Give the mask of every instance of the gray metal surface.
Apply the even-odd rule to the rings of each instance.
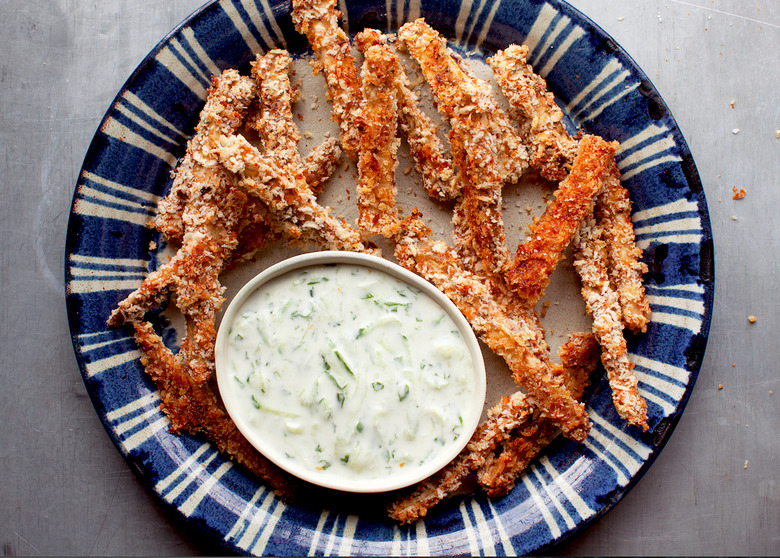
[[[775,0],[611,0],[572,0],[572,4],[604,28],[643,68],[668,104],[692,150],[708,198],[715,240],[716,307],[704,364],[687,410],[662,454],[637,486],[610,512],[558,550],[562,553],[582,555],[711,555],[780,554],[780,415],[779,330],[780,218],[780,3]],[[144,56],[167,32],[201,4],[200,0],[149,2],[137,0],[1,0],[0,7],[0,321],[0,544],[3,554],[194,555],[214,551],[165,515],[120,457],[98,420],[80,377],[69,338],[63,295],[63,252],[68,213],[75,183],[87,146],[113,96]],[[732,200],[732,186],[747,190],[745,199]]]

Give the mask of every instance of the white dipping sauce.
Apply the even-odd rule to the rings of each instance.
[[[251,294],[238,309],[227,334],[225,359],[231,395],[247,424],[284,452],[285,457],[319,473],[365,479],[382,478],[398,470],[418,467],[434,452],[458,439],[464,429],[464,416],[476,387],[471,354],[454,320],[433,300],[405,282],[360,264],[308,266],[276,277]]]

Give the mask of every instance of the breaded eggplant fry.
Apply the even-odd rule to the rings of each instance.
[[[596,198],[595,212],[597,221],[602,228],[608,252],[610,276],[619,296],[624,324],[634,333],[645,332],[651,317],[651,311],[642,280],[642,275],[648,271],[647,265],[641,261],[641,249],[636,246],[634,229],[631,219],[631,201],[627,190],[621,185],[619,171],[614,163],[605,175],[604,186]]]
[[[367,237],[377,233],[389,238],[393,236],[400,225],[397,213],[396,198],[395,170],[397,166],[397,151],[400,141],[396,133],[398,117],[396,89],[392,85],[396,78],[398,66],[393,63],[395,56],[387,45],[378,44],[366,48],[362,68],[363,94],[360,154],[358,164],[359,177],[357,202],[359,211],[358,227]]]
[[[237,244],[238,221],[246,201],[246,195],[233,184],[216,192],[205,191],[210,185],[200,183],[190,188],[193,194],[185,210],[185,222],[190,223],[197,220],[197,226],[191,226],[194,230],[185,234],[183,245],[169,262],[150,274],[137,289],[120,302],[109,318],[108,326],[115,327],[127,322],[136,323],[143,321],[145,313],[158,306],[175,292],[175,303],[187,320],[187,335],[182,344],[182,358],[192,370],[195,377],[204,382],[213,372],[213,342],[215,335],[215,318],[223,303],[223,289],[218,279]],[[197,185],[203,186],[204,190],[199,191]]]
[[[487,60],[493,70],[496,81],[508,100],[518,120],[526,119],[530,121],[529,137],[530,145],[529,152],[531,165],[541,176],[550,181],[559,182],[567,176],[577,152],[577,142],[570,136],[562,122],[563,114],[555,103],[553,94],[548,91],[545,80],[534,72],[533,68],[527,62],[528,47],[524,45],[512,45],[504,50],[498,52]]]
[[[239,175],[241,179],[239,183],[249,194],[257,197],[264,202],[277,222],[281,224],[285,233],[291,241],[309,243],[328,249],[367,252],[375,252],[370,246],[362,241],[360,234],[345,223],[334,218],[328,209],[319,205],[306,183],[303,170],[295,174],[288,168],[274,164],[273,158],[267,159],[250,143],[242,135],[233,135],[220,137],[218,153],[220,161],[228,170]]]
[[[594,195],[601,189],[604,170],[611,164],[618,146],[617,142],[607,142],[596,136],[586,136],[579,142],[579,150],[570,174],[560,184],[553,199],[540,219],[533,225],[530,238],[517,248],[514,265],[507,271],[506,278],[510,286],[532,307],[539,300],[550,281],[550,277],[585,217],[592,212]]]
[[[398,116],[399,126],[405,135],[416,169],[420,174],[423,185],[429,196],[440,201],[446,201],[456,199],[460,191],[460,184],[452,162],[446,153],[444,145],[438,135],[437,127],[426,113],[419,108],[419,96],[411,89],[409,80],[398,58],[394,57],[392,62],[396,67],[393,84],[396,90],[398,106]],[[355,41],[359,50],[364,53],[370,46],[387,44],[387,38],[376,29],[367,29],[357,34]]]
[[[293,121],[292,106],[292,89],[289,77],[292,62],[292,58],[286,50],[274,49],[263,55],[258,55],[252,64],[251,72],[257,83],[259,90],[259,111],[252,127],[259,133],[264,152],[272,152],[280,162],[297,166],[302,163],[298,150],[300,131]]]
[[[447,46],[445,39],[421,18],[402,26],[398,31],[399,45],[406,49],[419,64],[424,76],[437,100],[439,111],[449,120],[477,112],[489,115],[491,120],[486,130],[494,139],[496,151],[497,169],[503,182],[516,182],[528,167],[528,155],[518,132],[510,121],[509,115],[497,104],[492,96],[490,85],[486,82],[475,78],[467,72],[461,58],[453,53]],[[482,133],[476,129],[475,134]]]
[[[213,77],[205,105],[201,112],[195,135],[189,140],[185,154],[178,166],[170,192],[158,204],[155,226],[167,240],[182,241],[185,233],[185,224],[183,220],[184,209],[190,197],[189,189],[193,181],[217,184],[221,177],[211,175],[219,172],[214,161],[209,159],[207,155],[208,147],[216,135],[234,133],[241,124],[251,101],[256,95],[254,84],[250,78],[240,76],[236,70],[227,69],[218,77]]]
[[[181,292],[177,302],[185,315],[188,307],[203,301],[221,302],[221,288],[216,280],[209,283],[207,291],[199,280],[201,272],[216,278],[236,243],[236,228],[240,214],[237,209],[247,198],[237,190],[234,178],[224,171],[210,154],[214,138],[224,130],[229,131],[237,129],[256,91],[252,80],[242,77],[234,70],[227,70],[218,78],[214,78],[205,107],[202,111],[196,134],[188,144],[188,157],[178,171],[177,178],[187,185],[188,194],[181,218],[183,229],[182,246],[170,262],[148,276],[139,288],[122,301],[109,317],[108,324],[113,327],[129,321],[134,322],[141,321],[145,313],[161,304],[174,289]]]
[[[453,157],[461,179],[461,196],[457,203],[455,211],[462,216],[461,226],[454,228],[456,246],[468,246],[475,259],[470,266],[473,268],[481,263],[488,272],[500,275],[510,262],[511,258],[505,235],[502,213],[503,198],[502,193],[503,183],[496,170],[496,156],[491,136],[487,134],[472,134],[482,120],[460,119],[455,122],[450,135]]]
[[[336,0],[293,0],[292,18],[297,31],[306,36],[317,59],[312,65],[315,73],[322,72],[326,80],[327,90],[332,103],[332,118],[339,125],[341,145],[347,156],[353,161],[357,161],[359,148],[360,136],[357,120],[359,116],[361,100],[360,83],[356,64],[347,35],[339,26],[340,13],[336,7]]]
[[[618,295],[611,286],[607,268],[607,252],[602,229],[591,214],[582,224],[575,238],[575,255],[574,266],[581,280],[583,297],[586,303],[586,309],[593,322],[593,330],[602,348],[601,360],[606,371],[613,394],[613,401],[618,414],[631,424],[648,431],[646,402],[639,392],[637,378],[633,372],[634,364],[628,359],[626,342],[623,336],[622,314]]]
[[[501,453],[491,453],[477,474],[477,480],[490,497],[503,497],[514,487],[516,480],[532,460],[560,434],[559,429],[544,416],[537,416],[534,421],[517,429],[503,440]],[[592,334],[575,333],[570,336],[568,341],[561,346],[559,353],[561,365],[555,368],[565,379],[568,388],[574,398],[581,399],[592,375],[597,366],[600,352],[599,344]]]

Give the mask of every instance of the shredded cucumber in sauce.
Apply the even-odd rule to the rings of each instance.
[[[246,299],[230,328],[227,346],[229,366],[236,381],[231,385],[253,427],[263,431],[263,437],[274,436],[277,447],[283,448],[287,457],[317,471],[347,471],[362,478],[379,478],[400,467],[415,467],[439,447],[458,439],[463,429],[462,413],[474,388],[471,355],[455,323],[437,303],[405,283],[382,272],[361,265],[311,266],[274,279]]]

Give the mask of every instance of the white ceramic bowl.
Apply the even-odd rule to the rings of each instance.
[[[225,311],[216,339],[216,372],[220,393],[229,414],[241,432],[256,449],[281,468],[304,480],[328,488],[351,492],[371,493],[389,491],[411,485],[433,474],[458,455],[469,440],[480,420],[486,392],[486,373],[479,344],[468,322],[452,302],[431,284],[396,264],[375,256],[354,253],[326,251],[297,256],[270,267],[252,279],[238,292]],[[280,442],[275,432],[270,432],[266,423],[258,424],[257,418],[251,419],[252,407],[238,401],[243,388],[236,379],[228,349],[230,328],[250,295],[262,290],[270,281],[290,272],[328,264],[348,264],[364,266],[400,281],[419,291],[443,310],[456,325],[472,363],[466,374],[472,385],[461,409],[462,427],[458,427],[458,437],[444,442],[426,442],[426,452],[430,452],[423,460],[397,467],[387,467],[389,472],[367,477],[342,467],[317,468],[286,455],[284,441]],[[399,411],[388,413],[389,420],[402,420]],[[297,350],[306,351],[306,345]],[[305,386],[306,378],[300,383]]]

